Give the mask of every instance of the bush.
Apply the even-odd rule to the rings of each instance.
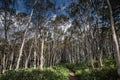
[[[3,74],[0,74],[0,80],[67,80],[69,73],[68,69],[65,67],[68,66],[74,70],[76,72],[77,76],[81,78],[81,80],[117,80],[117,76],[118,78],[116,71],[117,73],[115,66],[115,61],[113,60],[103,60],[103,62],[104,66],[101,68],[92,69],[89,65],[90,63],[73,64],[65,63],[63,65],[63,63],[56,66],[50,67],[42,71],[38,69],[31,69],[33,68],[25,69],[21,69],[17,71],[13,70],[8,71]],[[87,67],[88,66],[90,67]]]

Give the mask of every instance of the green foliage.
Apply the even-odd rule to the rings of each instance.
[[[3,74],[0,74],[0,80],[67,80],[68,76],[69,76],[69,72],[67,68],[65,67],[68,66],[73,69],[76,73],[77,76],[80,77],[81,80],[117,80],[117,75],[115,65],[115,61],[113,60],[104,59],[103,61],[103,65],[105,65],[101,68],[97,68],[93,69],[89,66],[90,64],[89,62],[85,62],[80,64],[75,64],[63,63],[56,66],[50,67],[42,71],[38,69],[28,68],[30,69],[21,69],[17,71],[13,70],[8,71]]]
[[[115,68],[116,63],[115,60],[111,59],[104,59],[103,62],[104,68]]]
[[[117,76],[116,69],[108,68],[110,69],[97,69],[93,70],[87,69],[82,70],[82,74],[80,71],[77,71],[77,75],[82,79],[80,80],[117,80]]]
[[[0,80],[66,80],[68,75],[68,72],[66,68],[61,66],[54,66],[56,67],[48,68],[47,69],[42,71],[38,69],[21,69],[17,71],[13,70],[8,71],[3,74],[0,76]]]

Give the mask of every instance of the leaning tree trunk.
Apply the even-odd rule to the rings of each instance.
[[[28,23],[24,34],[22,43],[21,47],[19,51],[19,56],[17,61],[16,70],[18,70],[20,64],[21,56],[22,58],[23,49],[25,42],[25,38],[30,24],[31,20],[34,10],[35,9],[32,9]],[[34,6],[37,2],[37,0],[36,0],[34,4]]]
[[[28,64],[30,59],[31,53],[33,46],[33,41],[32,43],[29,50],[29,54],[25,62],[25,68],[28,68]]]
[[[19,56],[17,61],[16,70],[18,70],[20,64],[21,56],[22,58],[23,49],[25,42],[25,38],[27,31],[27,29],[24,34],[23,42],[22,43],[21,47],[19,51]]]
[[[107,0],[107,3],[109,7],[110,13],[110,18],[112,31],[113,35],[112,33],[114,43],[115,45],[116,52],[115,56],[117,69],[118,74],[120,77],[120,52],[117,38],[114,25],[114,20],[112,14],[113,16],[112,8],[109,0]]]

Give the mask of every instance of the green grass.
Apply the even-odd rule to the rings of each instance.
[[[30,69],[19,69],[18,71],[12,70],[8,71],[3,74],[0,74],[0,80],[67,80],[68,76],[69,76],[69,72],[67,68],[66,69],[66,65],[72,68],[76,72],[77,76],[81,78],[81,80],[118,80],[116,79],[117,77],[115,65],[115,61],[113,60],[103,60],[103,63],[105,65],[101,68],[97,68],[93,70],[91,67],[86,67],[90,65],[90,63],[73,64],[66,63],[57,65],[57,66],[50,67],[42,71],[38,69],[28,68]]]

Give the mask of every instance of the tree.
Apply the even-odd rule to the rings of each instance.
[[[12,4],[12,1],[11,0],[5,1],[7,0],[2,0],[1,3],[2,3],[1,6],[2,4],[1,13],[3,18],[1,18],[2,24],[4,24],[0,26],[4,28],[3,30],[4,32],[4,37],[5,41],[4,44],[4,48],[3,55],[4,53],[3,58],[3,74],[5,72],[8,64],[7,63],[8,61],[7,56],[11,54],[7,51],[11,48],[9,48],[8,36],[10,35],[8,35],[10,28],[10,27],[13,23],[12,19],[11,21],[11,16],[12,12],[9,11],[14,11],[8,7]]]
[[[23,41],[21,47],[19,51],[19,56],[17,61],[16,70],[18,70],[20,62],[21,57],[22,57],[23,48],[25,43],[25,39],[27,32],[29,28],[29,27],[32,17],[34,10],[34,8],[32,8],[31,12],[27,25],[26,29],[23,36]],[[33,7],[34,6],[35,6],[37,2],[37,0],[35,0]]]
[[[108,8],[109,6],[110,16],[111,26],[113,39],[115,45],[116,53],[115,52],[116,63],[118,75],[120,76],[120,52],[117,38],[115,30],[114,21],[113,16],[112,7],[109,0],[107,0]]]

